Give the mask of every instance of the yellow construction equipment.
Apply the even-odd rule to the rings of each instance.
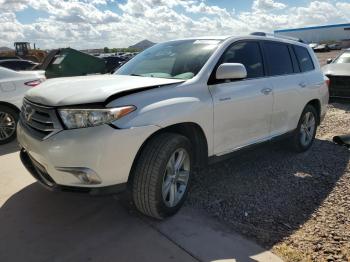
[[[30,44],[29,42],[15,42],[14,44],[15,50],[13,51],[8,51],[0,52],[0,59],[1,57],[14,58],[19,57],[23,59],[31,60],[31,61],[40,63],[43,61],[47,54],[45,51],[41,50],[35,48],[35,43],[34,45],[34,49],[31,49]]]

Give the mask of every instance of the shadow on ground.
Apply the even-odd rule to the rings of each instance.
[[[271,247],[296,230],[306,222],[332,190],[339,179],[344,173],[350,157],[349,151],[328,141],[316,140],[314,145],[308,152],[297,154],[284,150],[281,143],[264,146],[250,152],[246,152],[236,155],[233,159],[218,163],[197,174],[194,180],[187,205],[206,210],[210,214],[231,225],[234,230],[254,239],[267,248]]]
[[[1,145],[0,146],[0,156],[12,153],[18,151],[19,151],[19,147],[17,143],[17,141],[13,141],[13,142],[7,144]]]
[[[347,111],[349,111],[350,109],[350,98],[342,98],[344,99],[338,98],[330,98],[329,103],[335,107],[336,108],[341,109]]]
[[[193,258],[156,231],[147,226],[135,215],[131,215],[112,197],[93,197],[77,193],[65,193],[49,192],[36,183],[34,183],[15,194],[7,200],[0,210],[0,261],[111,261],[193,261]]]

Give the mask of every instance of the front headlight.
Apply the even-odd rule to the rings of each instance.
[[[83,128],[96,126],[104,124],[108,124],[130,113],[137,108],[134,106],[126,106],[122,107],[115,108],[95,109],[59,109],[58,111],[64,124],[68,129]]]

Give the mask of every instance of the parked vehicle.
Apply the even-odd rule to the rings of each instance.
[[[6,60],[0,60],[0,66],[17,71],[25,70],[29,70],[34,69],[37,65],[38,67],[38,63],[33,62],[29,60],[17,59],[8,59]]]
[[[319,45],[313,48],[314,52],[329,52],[330,50],[329,46],[326,44],[319,44]]]
[[[24,165],[41,184],[50,189],[79,190],[95,194],[105,190],[109,192],[130,189],[136,207],[144,214],[157,218],[163,218],[174,214],[184,203],[194,170],[204,166],[209,162],[224,158],[230,153],[249,146],[284,136],[295,151],[302,152],[310,148],[314,140],[317,127],[325,116],[328,99],[328,88],[314,52],[307,45],[291,40],[269,36],[250,36],[243,37],[197,38],[172,41],[158,44],[144,51],[125,64],[113,75],[108,75],[55,79],[29,91],[25,98],[18,130],[18,140],[21,146],[21,158]]]
[[[342,49],[342,45],[337,43],[333,44],[330,44],[329,47],[330,50],[341,50]]]
[[[9,142],[16,138],[16,127],[19,117],[19,112],[22,105],[22,101],[25,93],[31,88],[36,86],[45,80],[44,71],[25,71],[21,72],[11,70],[0,66],[0,144],[4,144]]]
[[[311,48],[314,50],[314,48],[315,48],[320,44],[316,43],[310,43],[309,46]]]
[[[329,91],[331,97],[350,98],[350,50],[348,49],[341,54],[336,58],[334,60],[330,59],[327,60],[327,64],[322,69],[324,73],[330,80]]]
[[[117,56],[108,56],[110,57],[106,57],[102,58],[106,61],[106,72],[109,73],[113,72],[121,66],[125,61],[126,60],[122,58]]]

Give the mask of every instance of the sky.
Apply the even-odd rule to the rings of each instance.
[[[256,31],[272,32],[277,29],[282,29],[350,22],[350,0],[215,0],[90,0],[0,0],[0,46],[12,47],[14,41],[28,41],[42,49],[49,49],[61,47],[72,47],[78,49],[112,47],[126,47],[144,39],[157,42],[186,37],[224,35],[241,35]]]

